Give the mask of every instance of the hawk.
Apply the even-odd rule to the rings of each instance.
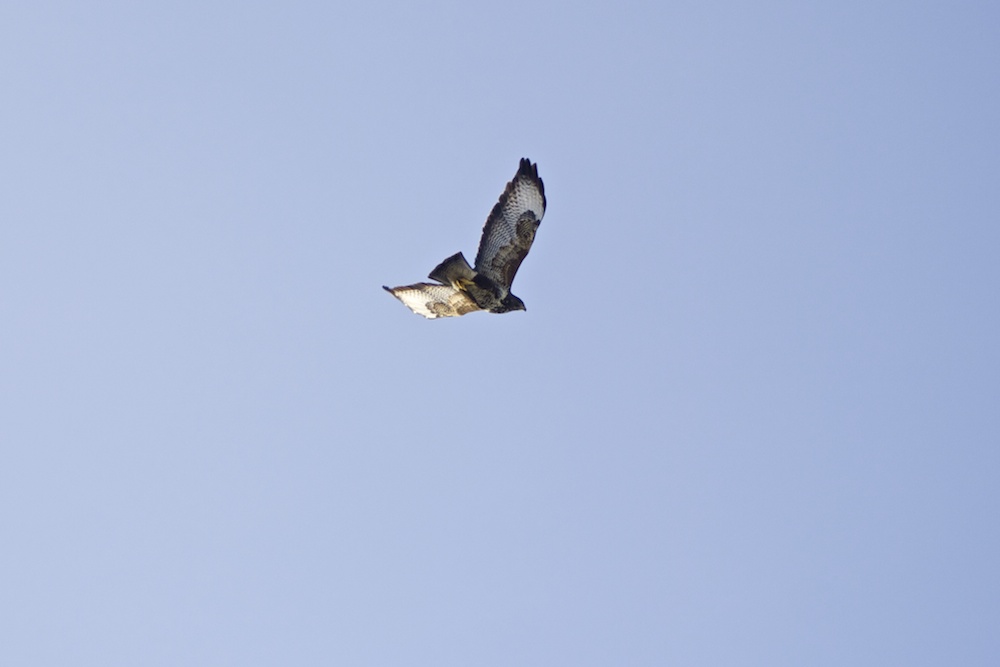
[[[522,300],[510,292],[511,284],[519,267],[530,249],[545,210],[546,202],[543,184],[537,173],[537,165],[522,157],[517,173],[507,185],[485,223],[474,267],[470,266],[461,251],[444,260],[427,276],[436,283],[419,283],[391,288],[382,287],[414,312],[427,318],[454,317],[481,310],[500,313],[526,309]]]

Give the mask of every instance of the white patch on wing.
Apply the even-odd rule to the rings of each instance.
[[[437,314],[433,312],[428,308],[429,296],[422,291],[411,289],[395,289],[392,292],[400,301],[415,313],[430,319],[437,318]]]
[[[458,316],[477,309],[474,302],[464,293],[450,286],[426,283],[419,283],[414,285],[395,287],[387,290],[414,312],[429,319],[444,317]]]
[[[544,214],[545,208],[545,201],[543,196],[536,183],[521,176],[515,183],[515,188],[510,200],[516,213],[512,216],[515,222],[519,218],[521,213],[525,211],[529,211],[533,212],[537,220],[541,220]]]

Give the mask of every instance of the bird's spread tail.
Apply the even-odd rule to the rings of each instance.
[[[459,252],[443,261],[429,274],[429,278],[437,281],[443,284],[456,286],[467,282],[473,280],[476,274],[465,258],[463,254]]]

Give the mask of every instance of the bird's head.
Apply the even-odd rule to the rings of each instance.
[[[508,293],[498,306],[494,308],[491,312],[498,313],[504,313],[519,310],[526,311],[526,308],[522,300],[518,297],[510,293]]]

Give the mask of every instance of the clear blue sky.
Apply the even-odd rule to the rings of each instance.
[[[5,3],[0,15],[0,657],[2,665],[342,665],[347,666],[996,665],[1000,655],[1000,12],[996,2],[803,3],[270,3]],[[473,257],[484,219],[523,155],[538,162],[550,207],[514,286],[528,312],[424,321],[380,289],[417,280],[454,251]]]

